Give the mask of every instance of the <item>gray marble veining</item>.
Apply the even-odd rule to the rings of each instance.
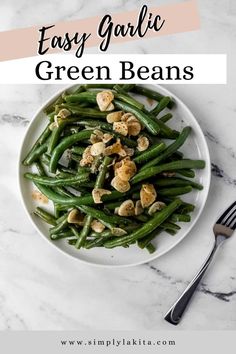
[[[232,44],[235,40],[236,5],[234,1],[208,1],[200,0],[201,30],[199,31],[111,46],[108,53],[221,53],[226,52],[229,57],[229,82],[227,86],[189,85],[175,85],[167,87],[188,104],[198,120],[205,134],[210,150],[212,162],[212,182],[209,196],[204,212],[196,226],[184,241],[163,257],[148,264],[132,268],[111,270],[86,266],[64,256],[55,249],[48,246],[32,227],[21,205],[17,182],[17,172],[16,168],[20,145],[27,126],[36,110],[45,100],[63,86],[51,85],[36,85],[0,86],[0,157],[1,165],[0,232],[0,330],[10,329],[15,330],[71,330],[106,329],[121,330],[169,329],[176,330],[163,320],[163,315],[172,303],[188,283],[209,251],[213,240],[211,229],[216,218],[226,205],[236,199],[236,146],[235,142],[236,114],[235,98],[236,78],[233,66],[235,59],[235,48]],[[189,329],[208,330],[221,329],[228,330],[236,329],[236,259],[235,255],[236,237],[228,241],[217,255],[217,259],[205,279],[178,329],[183,330]],[[137,7],[142,2],[132,1],[113,1],[103,0],[99,2],[79,0],[63,2],[54,0],[50,1],[31,2],[26,0],[14,1],[2,1],[0,5],[1,30],[90,16]],[[167,2],[158,0],[159,5]],[[89,52],[97,52],[93,47]],[[158,1],[150,1],[155,5]]]

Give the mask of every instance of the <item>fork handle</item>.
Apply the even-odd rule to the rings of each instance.
[[[193,295],[195,291],[206,271],[212,260],[215,253],[218,248],[219,244],[218,242],[215,242],[213,247],[212,250],[204,263],[199,271],[176,302],[174,304],[167,313],[164,318],[165,320],[174,325],[180,324],[179,323],[185,310]]]

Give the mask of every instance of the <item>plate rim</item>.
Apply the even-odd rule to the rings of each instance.
[[[204,188],[205,196],[194,221],[192,221],[190,226],[177,241],[168,247],[160,253],[151,255],[147,254],[147,259],[127,264],[104,264],[93,262],[79,258],[54,245],[48,238],[38,227],[36,223],[35,223],[31,214],[27,208],[21,184],[22,170],[22,151],[27,136],[37,116],[43,111],[44,107],[51,103],[53,101],[61,94],[65,91],[81,85],[82,84],[72,84],[74,85],[69,85],[59,90],[55,93],[47,100],[43,102],[33,115],[33,117],[28,126],[23,136],[20,146],[17,162],[17,173],[18,187],[20,194],[20,199],[24,209],[32,225],[43,239],[55,249],[70,258],[80,262],[85,265],[88,265],[93,267],[108,268],[121,268],[132,267],[148,263],[163,256],[169,252],[179,244],[191,231],[199,219],[205,207],[209,192],[211,180],[211,162],[209,150],[206,140],[201,127],[194,115],[187,105],[181,99],[166,88],[158,84],[142,84],[142,86],[154,86],[158,91],[158,88],[165,92],[167,96],[171,96],[177,104],[181,104],[195,123],[198,129],[198,134],[200,134],[204,144],[205,159],[207,171],[207,185],[204,183]]]

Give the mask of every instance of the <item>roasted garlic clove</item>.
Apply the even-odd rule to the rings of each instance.
[[[130,199],[125,201],[120,205],[118,212],[118,215],[123,216],[131,216],[135,215],[135,209],[133,201]]]
[[[155,189],[153,185],[151,184],[143,184],[141,188],[140,195],[141,204],[143,208],[149,207],[152,203],[153,204],[156,198],[157,194]]]
[[[106,195],[111,194],[111,191],[105,189],[99,188],[94,188],[92,191],[92,196],[95,204],[99,204],[102,203],[102,199],[101,199],[103,195]]]
[[[98,142],[94,144],[91,147],[91,155],[94,156],[98,156],[104,153],[105,149],[105,143],[103,142]]]
[[[103,91],[98,93],[96,97],[97,103],[99,107],[100,111],[110,111],[114,109],[114,105],[111,103],[114,98],[112,91],[106,90],[108,91]]]
[[[112,179],[111,183],[112,187],[118,191],[122,193],[123,193],[127,192],[130,188],[130,185],[128,181],[124,181],[117,176],[116,176]]]
[[[105,226],[99,221],[95,219],[94,219],[91,224],[91,229],[96,232],[99,233],[103,232],[105,228]]]
[[[138,145],[137,146],[138,151],[143,152],[141,151],[146,151],[144,150],[148,149],[149,145],[149,141],[148,138],[144,136],[140,136],[137,140]]]
[[[106,118],[107,122],[110,123],[119,122],[121,119],[123,112],[121,111],[117,111],[115,112],[109,113]]]
[[[166,205],[165,203],[160,201],[157,201],[155,202],[149,207],[148,212],[149,215],[153,215],[154,214],[158,211],[162,210]]]

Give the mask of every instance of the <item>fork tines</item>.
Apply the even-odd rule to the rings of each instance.
[[[236,228],[236,200],[221,216],[217,221],[216,224],[220,224],[230,228],[233,230],[235,230]]]

